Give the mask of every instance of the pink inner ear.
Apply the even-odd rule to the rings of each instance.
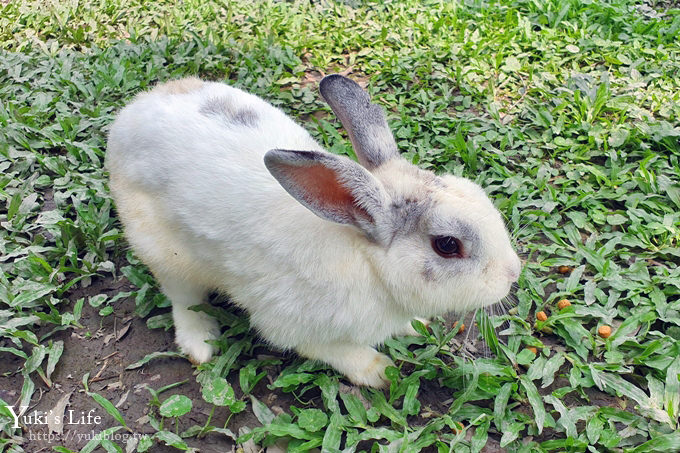
[[[341,184],[335,172],[325,166],[318,164],[302,167],[289,167],[287,171],[289,176],[304,192],[304,197],[307,202],[319,208],[320,210],[341,213],[349,219],[354,219],[358,215],[368,219],[372,219],[369,213],[364,209],[357,205],[356,200],[349,189]]]

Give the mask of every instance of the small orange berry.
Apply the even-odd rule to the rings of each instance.
[[[606,325],[603,325],[598,328],[598,335],[603,338],[605,339],[611,336],[612,330],[610,326]]]
[[[453,432],[457,434],[458,433],[464,430],[465,428],[464,424],[460,422],[454,422],[454,426],[452,429]]]
[[[460,327],[458,331],[458,333],[460,333],[464,332],[465,328],[466,327],[464,323],[461,323]],[[458,322],[454,322],[452,328],[455,329],[457,328]]]
[[[558,272],[561,274],[568,274],[572,272],[573,268],[569,266],[563,265],[558,267]]]
[[[548,317],[546,313],[543,311],[541,311],[536,314],[536,318],[540,321],[547,321]]]
[[[536,355],[537,353],[538,352],[536,347],[527,347],[527,349]]]
[[[570,301],[566,299],[561,299],[563,300],[558,301],[557,306],[559,310],[561,310],[571,305]]]

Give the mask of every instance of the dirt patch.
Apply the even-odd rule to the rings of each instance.
[[[90,391],[101,395],[118,407],[132,433],[121,430],[119,440],[131,435],[152,434],[156,431],[148,424],[150,393],[145,386],[155,389],[178,382],[186,382],[162,394],[161,401],[173,394],[184,394],[194,403],[192,412],[180,418],[178,433],[194,425],[206,424],[212,406],[203,400],[190,363],[182,358],[154,360],[138,369],[126,370],[127,366],[156,351],[174,351],[173,330],[148,329],[145,321],[134,314],[135,300],[127,299],[116,304],[114,314],[102,318],[95,309],[85,304],[80,322],[85,327],[58,332],[50,338],[64,342],[64,352],[52,376],[53,385],[49,388],[46,383],[32,375],[36,390],[25,416],[31,416],[22,428],[26,451],[51,451],[53,446],[60,445],[78,451],[97,433],[108,427],[120,425],[85,392],[82,383],[83,376],[89,372]],[[18,402],[23,382],[21,375],[16,372],[24,363],[10,354],[0,353],[2,361],[0,383],[3,399],[11,403]],[[113,294],[131,289],[126,281],[117,282],[110,279],[96,282],[91,286],[72,295],[73,300],[88,295],[103,293]],[[225,436],[210,434],[200,440],[189,439],[188,444],[199,444],[202,452],[221,453],[232,450],[233,441]],[[64,414],[63,432],[59,435],[50,434],[44,415],[50,412],[64,395],[71,393]],[[253,415],[246,412],[233,418],[229,426],[237,432],[240,426],[259,426]],[[216,408],[211,424],[222,427],[227,418],[226,409]],[[178,451],[174,448],[156,446],[153,451]]]

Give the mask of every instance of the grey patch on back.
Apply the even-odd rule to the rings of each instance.
[[[221,118],[226,124],[249,127],[255,127],[258,121],[258,115],[251,107],[238,107],[231,104],[229,99],[225,97],[210,98],[200,107],[199,112],[206,116],[216,116]]]
[[[433,175],[434,179],[433,177],[432,184],[436,187],[444,189],[449,187],[448,186],[445,181],[441,178],[435,175]]]
[[[258,120],[257,113],[253,110],[248,108],[244,108],[237,111],[233,118],[235,123],[241,124],[245,126],[251,127],[256,125]]]

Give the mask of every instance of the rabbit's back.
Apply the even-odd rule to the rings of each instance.
[[[269,149],[321,149],[308,133],[278,109],[258,97],[221,83],[203,82],[198,79],[191,78],[167,83],[139,96],[132,104],[122,110],[111,129],[107,154],[107,166],[142,186],[152,190],[173,185],[181,185],[206,178],[223,183],[234,174],[262,177],[268,176],[263,163],[263,156]],[[270,176],[266,178],[272,186],[277,185]]]

